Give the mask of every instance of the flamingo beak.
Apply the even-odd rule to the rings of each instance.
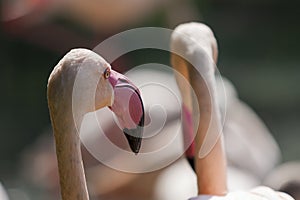
[[[110,77],[108,78],[113,88],[114,92],[114,100],[112,106],[109,107],[115,114],[117,117],[120,125],[132,151],[136,154],[139,152],[141,146],[142,138],[144,123],[144,109],[143,104],[140,93],[137,87],[132,83],[130,81],[127,77],[111,69]]]

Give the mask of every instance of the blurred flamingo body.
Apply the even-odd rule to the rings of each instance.
[[[177,76],[177,81],[183,97],[183,106],[187,116],[198,117],[196,111],[198,106],[201,114],[201,118],[198,129],[196,120],[189,122],[185,127],[191,126],[194,128],[184,130],[184,134],[188,134],[192,135],[194,130],[196,131],[195,142],[194,146],[189,147],[194,149],[187,151],[187,156],[191,156],[191,153],[194,153],[195,170],[197,175],[199,197],[193,198],[193,200],[236,199],[286,199],[291,200],[292,198],[287,194],[276,192],[269,188],[265,187],[259,187],[254,189],[249,192],[231,192],[227,193],[227,174],[225,152],[223,144],[223,133],[218,103],[217,84],[215,77],[215,65],[218,53],[217,48],[217,43],[213,33],[209,27],[200,23],[187,23],[178,26],[174,31],[171,38],[171,48],[172,52],[171,59],[172,65],[174,69],[182,73],[191,84],[193,89],[196,94],[196,98],[190,98],[191,91],[186,91],[186,88],[181,86],[181,82]],[[188,120],[182,122],[187,123]],[[235,181],[239,181],[237,178]]]

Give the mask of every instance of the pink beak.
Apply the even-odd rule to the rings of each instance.
[[[110,77],[108,78],[114,90],[114,100],[113,104],[110,108],[116,115],[125,135],[131,149],[136,155],[139,151],[141,146],[143,130],[144,122],[144,111],[143,102],[140,95],[140,92],[136,86],[125,76],[111,69]]]

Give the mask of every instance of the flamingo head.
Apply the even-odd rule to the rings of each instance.
[[[74,49],[65,55],[53,70],[48,81],[48,102],[52,120],[55,126],[64,127],[69,121],[70,117],[69,112],[75,118],[76,124],[81,124],[82,119],[85,114],[105,107],[109,107],[111,111],[115,114],[121,128],[122,128],[128,142],[132,151],[137,154],[141,146],[143,128],[144,124],[144,111],[142,98],[138,89],[127,77],[111,69],[110,64],[105,61],[101,56],[90,50],[81,48]]]
[[[95,96],[95,110],[100,109],[104,107],[109,107],[111,111],[115,114],[120,128],[122,129],[125,136],[129,144],[131,150],[136,154],[139,152],[141,145],[142,139],[142,135],[144,123],[144,110],[143,103],[139,89],[125,76],[111,69],[110,64],[105,61],[102,57],[97,54],[93,52],[88,50],[83,50],[86,52],[84,57],[83,68],[86,68],[87,73],[83,73],[85,76],[83,80],[88,83],[84,84],[93,84],[91,80],[98,80],[97,85]],[[88,76],[85,74],[90,74]],[[87,90],[89,87],[87,85]]]

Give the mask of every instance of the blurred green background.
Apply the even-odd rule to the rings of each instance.
[[[179,1],[156,2],[141,9],[133,6],[132,17],[119,21],[113,18],[105,20],[105,14],[98,24],[91,20],[84,12],[77,8],[71,8],[66,5],[59,5],[58,1],[50,1],[35,5],[30,1],[23,1],[21,14],[13,10],[20,1],[3,1],[3,18],[1,22],[0,43],[0,86],[1,96],[0,129],[1,133],[0,148],[0,179],[7,188],[18,187],[20,161],[23,151],[33,143],[39,135],[49,130],[50,123],[46,97],[46,86],[48,77],[53,67],[70,48],[83,47],[92,48],[108,37],[119,32],[132,28],[147,26],[164,27],[173,29],[179,23],[190,21],[200,21],[206,23],[213,29],[218,40],[220,54],[218,66],[221,73],[232,81],[237,89],[240,98],[250,105],[264,121],[278,142],[283,154],[283,161],[300,160],[300,86],[300,22],[299,1],[276,1],[260,0],[246,1],[229,0]],[[136,52],[136,61],[128,59],[121,64],[131,66],[149,62],[168,63],[168,54],[157,54],[153,53],[153,57],[144,59],[143,53]],[[113,15],[123,11],[119,9],[115,12],[113,2],[108,11]],[[99,8],[102,1],[97,1]],[[93,3],[85,0],[85,4]]]

